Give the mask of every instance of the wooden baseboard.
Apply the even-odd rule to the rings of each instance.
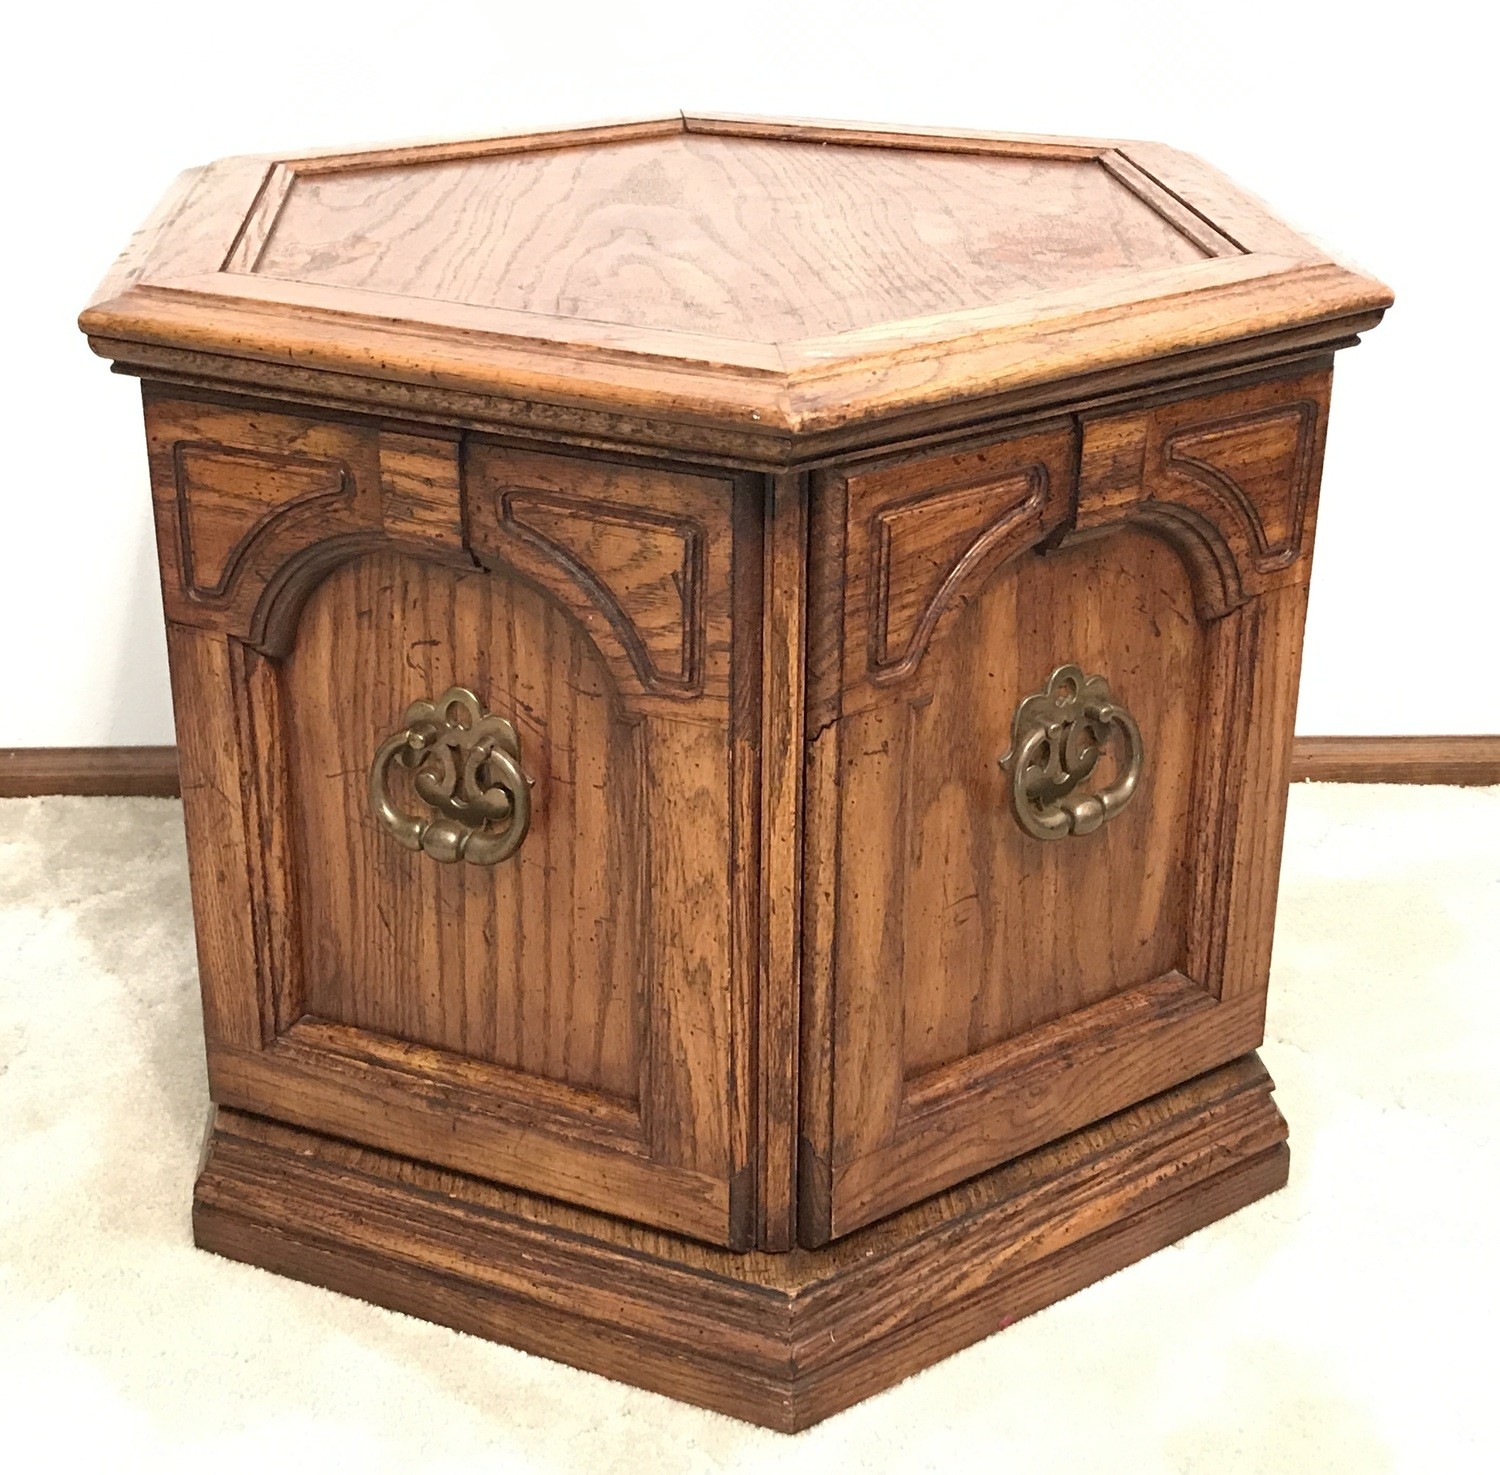
[[[1455,736],[1301,736],[1295,740],[1292,781],[1423,784],[1478,786],[1500,784],[1500,734]]]
[[[54,795],[177,797],[180,793],[177,754],[175,746],[0,749],[0,797],[26,797]]]
[[[1500,784],[1500,734],[1455,736],[1308,736],[1295,739],[1292,781],[1436,784],[1475,786]],[[0,798],[65,794],[176,797],[180,794],[175,746],[140,747],[0,749]]]

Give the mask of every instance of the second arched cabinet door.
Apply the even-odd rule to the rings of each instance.
[[[736,901],[736,876],[754,873],[754,742],[735,724],[731,692],[758,689],[759,486],[725,475],[532,452],[371,422],[150,392],[147,414],[177,701],[213,1094],[219,1104],[719,1244],[751,1240],[752,918]]]
[[[1232,1059],[1260,1043],[1328,374],[1321,366],[1038,423],[955,450],[915,452],[818,476],[811,501],[804,926],[801,1239],[816,1246]]]

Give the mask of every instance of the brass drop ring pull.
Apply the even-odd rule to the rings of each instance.
[[[406,710],[404,728],[388,736],[377,750],[369,776],[370,805],[378,822],[403,846],[448,864],[463,860],[475,865],[493,865],[512,856],[525,838],[531,820],[531,781],[520,768],[520,743],[514,723],[486,712],[472,691],[455,686],[433,701],[417,700]],[[414,771],[413,785],[418,795],[438,813],[434,816],[416,818],[399,809],[390,796],[388,781],[393,762]]]
[[[1013,812],[1022,828],[1038,839],[1051,840],[1090,833],[1125,808],[1138,788],[1144,757],[1143,741],[1135,718],[1112,698],[1103,676],[1086,676],[1080,666],[1065,663],[1053,672],[1044,690],[1022,699],[1014,717],[1011,748],[999,764],[1010,775]],[[1126,753],[1113,784],[1098,793],[1074,792],[1091,774],[1115,730],[1124,738]]]

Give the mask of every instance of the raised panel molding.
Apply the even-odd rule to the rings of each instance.
[[[547,591],[568,610],[588,634],[608,666],[627,709],[695,722],[719,722],[728,711],[731,625],[731,511],[738,491],[734,479],[582,457],[562,456],[478,441],[466,446],[464,488],[469,545],[476,560],[485,568],[506,567]]]
[[[660,693],[696,694],[702,687],[702,617],[705,532],[698,522],[620,509],[586,499],[529,489],[509,489],[499,494],[502,521],[567,570],[611,625],[645,689]]]
[[[1294,561],[1300,551],[1304,510],[1310,482],[1312,446],[1318,407],[1309,400],[1300,400],[1281,408],[1233,417],[1217,423],[1177,432],[1166,439],[1163,458],[1166,465],[1197,482],[1241,517],[1253,547],[1255,568],[1266,573]]]
[[[221,597],[240,573],[247,548],[276,525],[300,517],[319,519],[333,509],[350,510],[354,488],[353,475],[347,464],[313,457],[265,452],[212,443],[179,441],[172,448],[184,588],[192,597]]]
[[[201,399],[148,386],[145,391],[146,422],[166,613],[172,622],[231,635],[270,655],[286,654],[303,604],[317,583],[341,562],[387,545],[418,549],[430,560],[472,567],[464,545],[457,438],[412,435]]]
[[[974,594],[1006,563],[1046,537],[1068,517],[1076,453],[1072,426],[1058,422],[969,450],[901,459],[850,474],[844,484],[847,582],[843,600],[847,629],[843,653],[844,706],[876,700],[881,690],[915,680],[934,641]]]
[[[563,1085],[638,1105],[640,1095],[639,1041],[651,970],[640,938],[650,922],[641,887],[630,880],[638,842],[630,830],[648,759],[642,724],[619,721],[609,700],[609,675],[565,610],[534,586],[385,552],[340,569],[315,591],[276,689],[259,694],[262,710],[281,704],[300,731],[286,749],[286,790],[300,819],[299,840],[307,856],[339,856],[304,868],[302,908],[323,920],[296,944],[306,985],[279,1030],[310,1016],[508,1070],[522,1092]],[[425,855],[400,850],[360,806],[353,826],[346,805],[352,773],[357,793],[373,747],[414,697],[433,695],[461,682],[479,693],[483,706],[515,722],[532,794],[532,830],[518,855],[496,868],[438,867]],[[591,940],[585,952],[559,954],[537,916],[565,915]],[[441,926],[449,942],[423,963],[423,988],[410,988],[401,960],[420,956],[428,925]],[[337,721],[309,720],[349,664],[366,674],[341,696]],[[504,937],[506,946],[482,969],[482,982],[464,971],[485,937]],[[398,808],[425,812],[407,777],[393,779]]]
[[[1047,466],[1036,462],[987,486],[936,493],[880,509],[872,515],[870,536],[875,564],[872,574],[874,604],[870,624],[870,670],[877,679],[896,680],[911,674],[920,662],[940,618],[964,594],[965,586],[984,568],[997,565],[1036,535],[1036,517],[1048,496],[1049,480]]]
[[[1216,620],[1256,596],[1288,582],[1305,581],[1318,489],[1318,474],[1331,374],[1323,365],[1297,376],[1261,380],[1205,398],[1170,402],[1124,414],[1086,417],[1083,428],[1077,513],[1069,538],[1086,536],[1132,521],[1173,543],[1191,572],[1199,616]]]
[[[213,628],[169,625],[189,831],[212,836],[214,866],[193,868],[212,1088],[218,1102],[332,1131],[357,1118],[370,1124],[371,1145],[595,1208],[627,1206],[632,1219],[743,1249],[753,1233],[744,1101],[723,1084],[751,1079],[747,1015],[754,959],[730,915],[729,866],[746,864],[736,833],[728,727],[622,713],[565,605],[535,583],[387,549],[314,589],[289,660],[270,658]],[[503,872],[437,868],[424,858],[379,851],[383,876],[413,875],[402,906],[351,864],[375,835],[364,816],[365,736],[381,734],[410,694],[450,684],[458,664],[486,693],[507,692],[538,791],[529,851]],[[637,989],[647,1022],[602,1008],[593,1035],[576,1022],[590,998],[579,977],[594,966],[609,977],[595,999]],[[386,969],[332,966],[312,940],[371,938],[391,955]],[[708,868],[673,844],[644,841],[633,821],[706,838]],[[498,1005],[494,981],[509,967],[557,980],[555,989],[521,989]],[[439,927],[446,986],[408,963]],[[485,1047],[486,1008],[527,1043],[525,1051]],[[333,713],[325,705],[330,682],[345,665],[366,674]],[[379,973],[390,992],[391,1018],[363,1008]],[[567,916],[590,960],[580,968],[554,917]],[[336,920],[341,908],[365,909],[370,927]],[[648,898],[649,921],[638,926],[630,908]],[[361,1010],[329,1009],[351,989]],[[436,1018],[458,1029],[458,1036],[421,1027]],[[637,937],[638,947],[614,947],[614,931]],[[303,560],[326,556],[327,542],[304,549]],[[498,887],[495,915],[479,898]],[[529,636],[515,607],[532,610]],[[560,731],[566,707],[580,719]],[[392,613],[408,622],[394,638]],[[723,992],[702,982],[729,977]]]

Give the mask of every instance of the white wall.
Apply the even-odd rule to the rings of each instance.
[[[5,487],[0,488],[0,746],[170,742],[171,724],[136,388],[89,355],[72,322],[103,270],[179,169],[225,154],[565,123],[686,108],[1162,139],[1208,157],[1299,225],[1394,285],[1398,306],[1363,346],[1339,359],[1299,723],[1301,732],[1500,732],[1500,681],[1493,672],[1499,534],[1495,461],[1483,452],[1495,390],[1489,302],[1474,289],[1492,252],[1494,24],[1489,6],[1378,7],[1261,0],[1254,5],[1091,3],[841,5],[801,3],[433,4],[265,0],[249,8],[168,0],[152,5],[25,6],[7,15],[3,258]]]

